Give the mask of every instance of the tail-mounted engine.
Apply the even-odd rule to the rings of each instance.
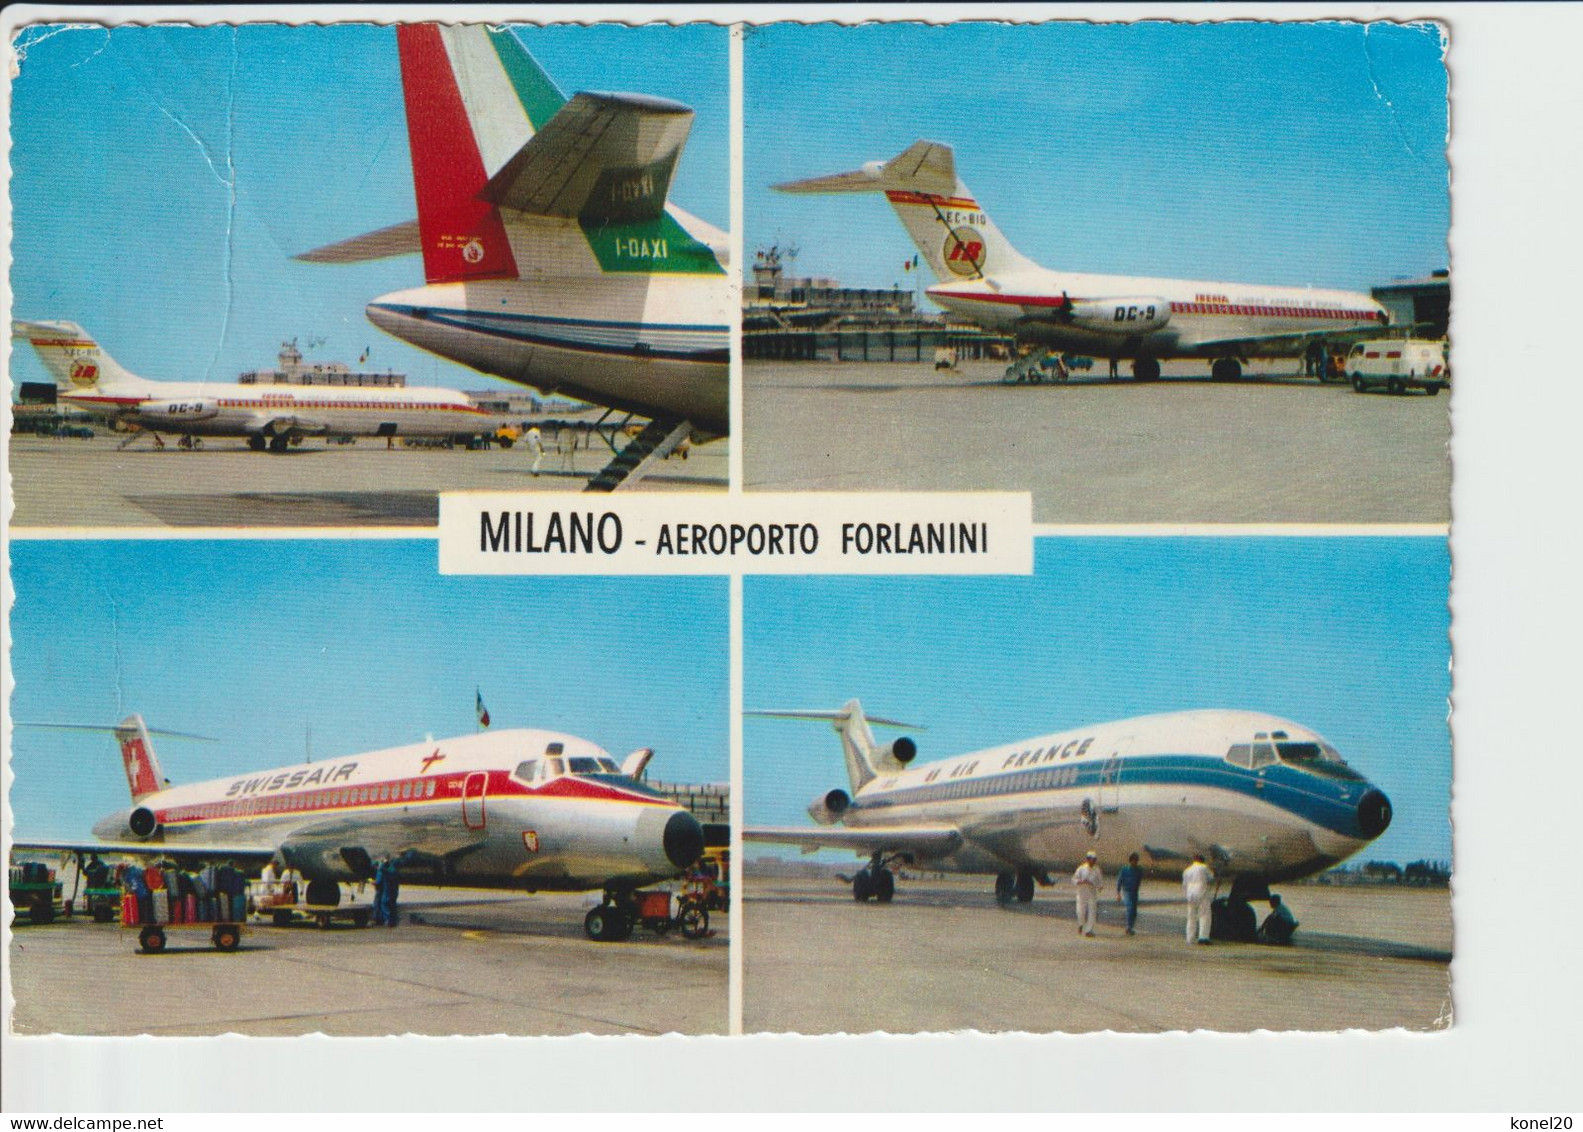
[[[909,737],[901,737],[886,746],[875,748],[873,755],[875,770],[880,773],[902,771],[914,760],[917,754],[917,744]]]
[[[814,821],[822,825],[831,825],[841,821],[851,802],[850,796],[844,790],[834,789],[816,799],[808,806],[808,812]]]
[[[1056,308],[1056,319],[1061,323],[1094,332],[1129,336],[1150,333],[1163,328],[1170,319],[1170,303],[1159,296],[1132,296],[1075,300],[1063,295],[1063,304]]]
[[[141,839],[146,839],[153,836],[159,829],[159,822],[154,812],[147,807],[140,806],[133,809],[128,816],[128,826],[133,835]]]

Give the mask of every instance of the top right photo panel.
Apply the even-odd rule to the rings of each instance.
[[[1450,520],[1450,317],[1447,35],[1438,23],[1149,23],[778,25],[749,29],[745,50],[744,486],[749,490],[1030,490],[1039,524],[1444,524]]]

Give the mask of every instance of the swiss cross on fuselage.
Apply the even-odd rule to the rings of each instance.
[[[429,756],[425,757],[422,761],[422,769],[419,773],[426,773],[433,763],[443,760],[446,756],[441,753],[438,748]]]

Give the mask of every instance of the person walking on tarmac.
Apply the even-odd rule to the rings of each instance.
[[[1117,882],[1117,897],[1124,903],[1126,918],[1126,935],[1134,935],[1139,901],[1139,894],[1142,876],[1139,854],[1135,852],[1129,855],[1128,864],[1119,871]]]
[[[541,432],[537,426],[531,426],[525,436],[530,450],[533,456],[533,461],[531,467],[531,474],[536,477],[540,474],[540,470],[545,453]]]
[[[375,865],[373,877],[374,890],[373,907],[373,924],[377,926],[385,926],[386,893],[389,875],[388,858],[381,858]]]
[[[1093,937],[1097,914],[1098,893],[1103,882],[1102,873],[1097,863],[1097,854],[1092,850],[1086,854],[1084,863],[1074,872],[1073,881],[1076,892],[1076,911],[1079,935]]]
[[[1193,862],[1183,873],[1183,888],[1188,908],[1186,922],[1186,942],[1209,945],[1212,907],[1211,891],[1215,876],[1205,862],[1203,853],[1194,853]]]
[[[398,902],[399,888],[399,876],[397,866],[394,860],[387,857],[381,861],[375,875],[376,905],[375,923],[394,928],[399,922]]]

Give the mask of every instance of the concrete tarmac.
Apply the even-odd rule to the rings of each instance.
[[[126,1035],[438,1035],[523,1035],[725,1033],[728,1027],[726,916],[711,914],[712,936],[696,941],[639,930],[626,943],[595,943],[584,937],[582,919],[594,896],[437,893],[406,886],[398,928],[250,926],[237,953],[219,953],[210,946],[207,927],[169,928],[167,952],[153,956],[139,952],[136,931],[82,919],[12,927],[10,967],[15,1006],[12,1023],[17,1034]]]
[[[1010,1032],[1332,1030],[1435,1029],[1450,1024],[1451,919],[1448,890],[1278,885],[1301,923],[1292,947],[1223,943],[1188,945],[1179,883],[1146,882],[1136,935],[1128,938],[1111,881],[1094,939],[1078,935],[1069,885],[1039,890],[1032,905],[996,906],[989,876],[901,881],[892,905],[857,904],[839,880],[754,877],[750,864],[744,891],[744,1031],[831,1033],[958,1031]]]
[[[1250,378],[1231,385],[1203,380],[1207,362],[1169,362],[1162,382],[1108,381],[1105,360],[1067,384],[1004,385],[1005,362],[964,363],[958,372],[935,372],[930,363],[750,362],[744,370],[744,481],[747,490],[1031,490],[1036,523],[1445,523],[1449,521],[1449,396],[1357,394],[1350,387],[1294,376],[1295,359],[1250,365]]]
[[[553,491],[579,492],[612,456],[601,440],[570,455],[547,449],[538,477],[530,473],[533,458],[525,445],[476,451],[387,447],[381,439],[361,439],[356,445],[328,446],[315,439],[281,454],[251,452],[241,440],[209,439],[202,450],[154,449],[146,438],[121,450],[121,435],[105,432],[90,440],[12,436],[9,441],[16,527],[255,527],[364,526],[433,527],[438,517],[437,492],[448,490]],[[634,487],[638,491],[724,490],[728,483],[728,440],[693,447],[685,460],[674,454]]]

